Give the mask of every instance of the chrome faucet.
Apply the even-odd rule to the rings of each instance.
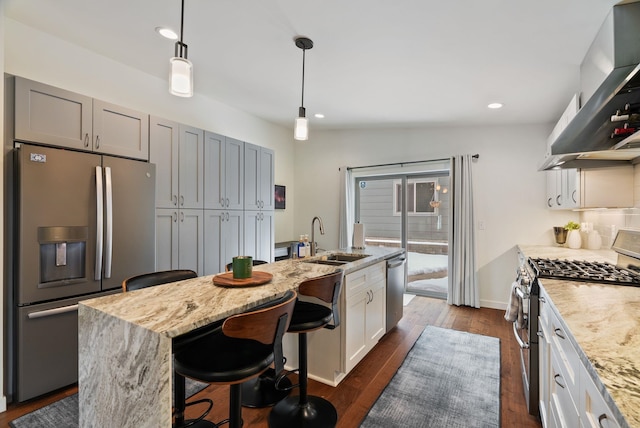
[[[316,254],[316,247],[315,236],[314,231],[315,231],[314,227],[316,220],[318,220],[320,233],[323,235],[325,234],[322,219],[317,216],[313,218],[311,228],[311,242],[310,244],[311,256],[315,256]]]

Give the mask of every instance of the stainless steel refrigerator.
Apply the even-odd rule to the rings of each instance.
[[[134,275],[153,271],[155,266],[155,165],[145,162],[89,153],[18,143],[14,151],[14,204],[15,208],[13,230],[14,255],[13,266],[13,369],[14,399],[22,401],[76,382],[78,370],[77,303],[81,300],[118,292],[124,279]]]

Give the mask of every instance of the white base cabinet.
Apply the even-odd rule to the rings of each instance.
[[[539,349],[540,361],[540,411],[541,421],[544,428],[586,427],[619,427],[603,397],[595,385],[585,366],[580,359],[577,351],[571,343],[559,316],[550,306],[550,300],[542,285],[540,291],[540,345]]]
[[[386,302],[386,262],[383,261],[354,272],[345,275],[340,300],[340,325],[334,330],[321,329],[308,334],[308,349],[309,377],[325,384],[336,386],[378,342],[385,332]],[[297,334],[287,333],[283,341],[288,369],[294,369],[299,366],[298,361]]]

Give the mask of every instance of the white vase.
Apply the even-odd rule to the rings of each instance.
[[[572,249],[578,249],[582,246],[582,241],[581,236],[579,230],[570,230],[567,237],[567,241],[566,242],[568,247]]]

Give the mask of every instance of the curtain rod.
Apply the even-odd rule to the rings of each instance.
[[[402,166],[419,163],[436,162],[450,160],[450,158],[443,158],[439,159],[435,159],[415,161],[390,163],[373,165],[353,167],[347,167],[347,170],[352,170],[356,169],[369,168],[398,165],[402,167]],[[471,157],[474,159],[479,159],[479,154],[475,154]]]

